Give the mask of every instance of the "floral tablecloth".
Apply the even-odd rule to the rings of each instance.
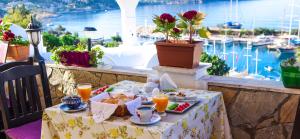
[[[218,92],[214,92],[199,90],[192,90],[201,98],[201,102],[183,114],[168,114],[167,116],[162,118],[161,122],[150,126],[140,126],[132,124],[129,120],[130,117],[113,117],[101,123],[95,123],[92,117],[87,116],[86,112],[75,113],[71,114],[63,112],[59,109],[59,105],[45,109],[42,121],[42,132],[41,139],[78,139],[82,138],[87,139],[106,139],[110,138],[115,139],[157,139],[161,138],[166,139],[231,139],[230,131],[222,94]],[[114,85],[116,89],[130,90],[135,86],[142,88],[143,84],[129,81],[123,81]]]

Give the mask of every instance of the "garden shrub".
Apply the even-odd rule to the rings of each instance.
[[[213,55],[215,56],[211,56],[206,53],[202,53],[201,58],[200,56],[200,61],[203,62],[207,63],[211,63],[212,65],[211,67],[207,69],[208,74],[210,75],[214,75],[221,76],[225,75],[229,73],[230,67],[228,67],[228,65],[224,62],[226,61],[219,58],[220,57]]]

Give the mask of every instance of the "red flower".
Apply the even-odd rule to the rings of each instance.
[[[0,25],[2,23],[2,19],[0,19]]]
[[[177,28],[173,28],[173,32],[176,33],[181,33],[181,30]]]
[[[183,15],[183,17],[187,18],[185,19],[191,20],[195,18],[198,12],[195,10],[190,10],[192,11],[185,12]]]
[[[2,40],[3,39],[5,41],[10,41],[14,39],[15,38],[15,34],[13,33],[9,30],[7,32],[6,30],[3,34]]]
[[[160,20],[161,20],[166,23],[172,23],[176,21],[176,19],[171,15],[167,13],[165,13],[160,16]]]

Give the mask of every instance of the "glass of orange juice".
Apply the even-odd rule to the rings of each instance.
[[[168,103],[168,96],[163,94],[158,94],[160,95],[153,96],[152,101],[154,102],[156,110],[161,116],[166,116],[165,110],[166,110]]]
[[[84,83],[82,84],[78,84],[77,87],[77,91],[79,95],[80,95],[83,102],[87,103],[89,100],[91,95],[92,89],[92,85],[88,83]]]

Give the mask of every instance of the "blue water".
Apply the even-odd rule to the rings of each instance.
[[[252,48],[248,50],[248,54],[248,55],[252,55],[248,58],[249,68],[249,74],[256,74],[256,51],[258,48],[258,65],[257,70],[258,68],[257,74],[262,75],[268,78],[273,79],[279,79],[280,77],[280,61],[290,58],[294,56],[294,53],[280,53],[276,51],[270,51],[265,47],[252,47]],[[245,56],[247,53],[246,44],[242,43],[236,43],[232,44],[226,44],[226,50],[225,59],[224,58],[224,45],[222,44],[217,44],[215,48],[215,54],[213,45],[210,45],[204,48],[204,51],[210,54],[211,55],[216,55],[225,60],[227,64],[233,69],[233,59],[234,61],[234,68],[238,72],[243,72],[247,70],[247,59]],[[264,69],[265,66],[269,66],[274,67],[272,68],[275,69],[270,72]],[[235,54],[233,56],[233,47],[234,49]]]
[[[251,0],[247,1],[240,1],[238,9],[239,10],[238,21],[242,23],[244,28],[252,29],[254,27],[262,27],[275,28],[279,29],[282,25],[287,27],[289,23],[289,18],[290,8],[287,0]],[[137,26],[144,26],[146,22],[148,25],[152,25],[152,18],[154,14],[160,14],[167,12],[175,15],[176,13],[194,9],[202,11],[207,14],[206,20],[203,22],[205,26],[214,26],[231,20],[235,20],[235,8],[233,8],[232,18],[230,18],[230,5],[229,0],[225,1],[207,2],[200,4],[169,5],[157,5],[139,6],[136,11],[137,13]],[[121,32],[120,10],[113,10],[105,12],[97,12],[75,13],[64,14],[58,17],[44,21],[46,24],[51,22],[55,25],[62,25],[72,32],[81,32],[85,26],[89,26],[96,27],[100,32],[98,37],[108,37],[116,34],[116,32]],[[258,47],[250,49],[249,54],[253,56],[249,58],[249,73],[255,73],[255,61],[254,61],[256,49],[260,49],[258,55],[260,60],[258,64],[258,73],[267,77],[274,78],[279,78],[280,74],[280,69],[279,64],[281,60],[286,59],[293,56],[293,54],[285,53],[287,54],[281,54],[277,52],[268,51],[268,49],[264,47]],[[246,57],[243,56],[247,53],[246,52],[244,44],[235,44],[235,51],[238,53],[235,57],[235,67],[237,71],[241,72],[246,70]],[[227,45],[226,50],[228,54],[225,58],[227,64],[232,68],[233,61],[232,58],[232,45]],[[223,58],[223,45],[217,45],[215,54]],[[270,66],[274,68],[274,71],[270,72],[264,70],[264,66]],[[208,46],[206,51],[211,54],[213,54],[213,46]],[[299,17],[300,15],[300,8],[296,8],[294,13]],[[294,21],[293,23],[293,27],[298,27],[298,22]],[[300,1],[296,0],[298,1],[300,5]]]
[[[281,27],[281,23],[283,22],[284,26],[288,27],[289,16],[288,16],[290,12],[287,0],[249,0],[247,1],[239,1],[238,14],[238,21],[242,23],[244,27],[249,29],[253,27],[262,27],[277,28]],[[148,24],[152,24],[153,15],[158,15],[167,12],[175,15],[180,12],[195,9],[204,12],[207,16],[204,22],[203,22],[205,26],[214,26],[231,20],[235,21],[235,4],[233,7],[232,18],[230,18],[230,4],[229,0],[221,1],[205,2],[202,4],[195,4],[173,5],[155,5],[139,6],[136,11],[137,21],[137,26],[143,26],[147,22]],[[77,32],[81,32],[85,26],[91,26],[96,28],[102,32],[98,35],[107,36],[111,36],[116,34],[116,32],[121,32],[120,15],[120,10],[113,10],[105,12],[97,12],[75,13],[64,14],[59,17],[53,19],[49,19],[44,22],[47,23],[51,22],[55,25],[62,25],[66,27],[68,31]],[[296,8],[294,13],[300,15],[300,8]],[[293,24],[294,27],[298,27],[298,23],[295,21]]]

